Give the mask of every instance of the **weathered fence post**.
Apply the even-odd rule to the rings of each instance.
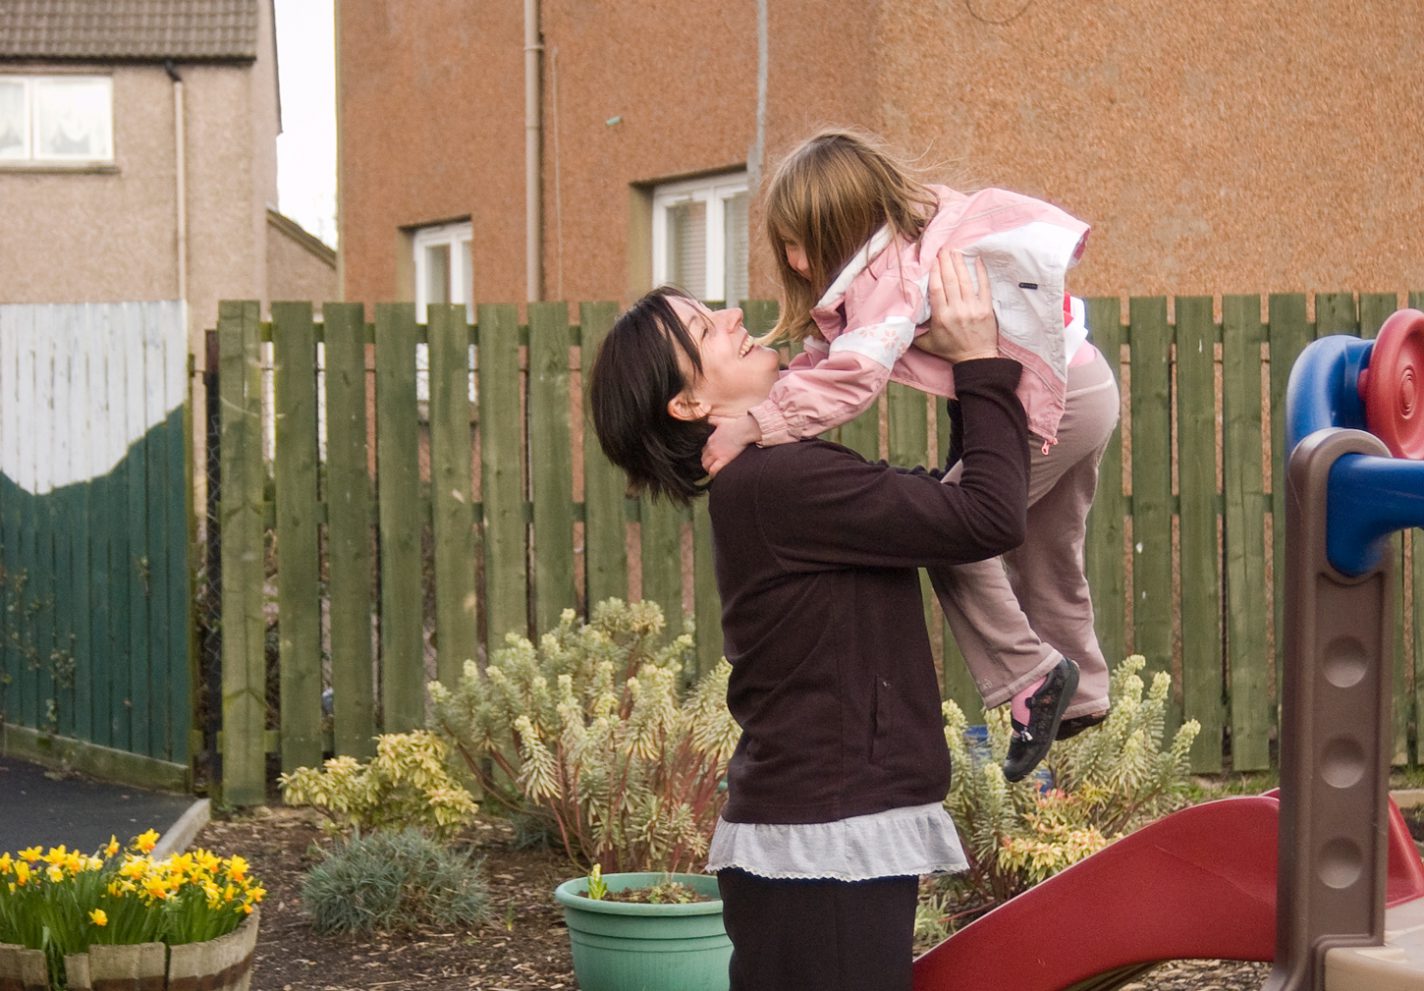
[[[336,753],[366,758],[374,752],[375,718],[375,688],[372,663],[372,620],[374,612],[372,566],[371,478],[367,450],[370,429],[367,416],[366,329],[361,304],[327,304],[323,307],[327,433],[326,485],[328,574],[331,624],[330,636],[333,744]]]
[[[281,764],[284,771],[320,764],[322,754],[321,590],[318,534],[316,348],[311,303],[273,303],[272,316],[275,369],[275,489],[278,566],[276,574],[278,605]]]
[[[259,805],[266,800],[266,687],[264,598],[263,481],[261,407],[261,376],[257,303],[224,301],[220,306],[219,327],[221,401],[223,406],[221,523],[224,565],[222,603],[223,623],[222,736],[221,791],[224,802],[233,805]]]
[[[423,727],[425,678],[422,621],[423,612],[421,538],[424,521],[420,513],[419,486],[419,439],[416,398],[416,354],[417,328],[412,304],[379,304],[376,309],[375,329],[379,530],[382,728],[387,732],[401,732]]]
[[[557,624],[562,610],[575,602],[573,469],[575,458],[571,443],[570,404],[570,338],[567,303],[560,302],[529,304],[529,368],[528,387],[530,480],[533,522],[533,619],[536,636]]]
[[[467,660],[476,658],[478,646],[475,521],[471,475],[470,334],[463,305],[433,305],[429,306],[430,396],[429,408],[431,501],[434,549],[436,673],[439,680],[452,687]]]

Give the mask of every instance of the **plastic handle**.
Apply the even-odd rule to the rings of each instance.
[[[1385,550],[1385,540],[1398,530],[1424,525],[1424,462],[1360,454],[1349,454],[1340,457],[1330,469],[1327,487],[1328,520],[1326,538],[1326,552],[1331,565],[1343,574],[1354,576],[1374,570]]]
[[[1297,360],[1288,379],[1285,432],[1287,456],[1307,436],[1317,430],[1334,427],[1367,430],[1364,404],[1360,396],[1359,383],[1362,371],[1368,366],[1373,343],[1344,335],[1332,335],[1318,339],[1307,346]]]

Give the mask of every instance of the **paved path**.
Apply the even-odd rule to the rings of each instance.
[[[192,795],[159,792],[108,783],[73,774],[64,774],[12,757],[0,755],[0,853],[11,852],[36,844],[47,847],[60,844],[90,853],[116,835],[122,843],[152,827],[167,839],[179,839],[177,834],[188,829],[174,829],[182,822],[186,828],[196,812],[206,813],[206,803],[198,803]],[[176,846],[179,850],[191,840],[190,835]]]

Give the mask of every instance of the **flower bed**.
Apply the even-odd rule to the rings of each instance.
[[[222,983],[204,982],[204,987],[243,988],[249,980],[259,905],[265,893],[240,855],[223,858],[202,849],[158,859],[151,857],[158,835],[150,829],[124,849],[115,838],[91,855],[57,846],[43,852],[39,846],[0,855],[0,985],[15,983],[26,991],[97,987],[114,978],[156,977],[160,979],[211,978],[221,974]]]

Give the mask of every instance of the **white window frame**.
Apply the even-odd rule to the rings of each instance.
[[[428,291],[427,248],[443,245],[449,249],[450,269],[450,304],[464,304],[467,322],[474,322],[472,236],[472,221],[463,221],[415,228],[412,232],[412,251],[414,263],[415,297],[417,320],[428,322],[428,307],[431,302]],[[429,352],[427,343],[418,343],[416,351],[416,392],[422,420],[428,416],[429,388]],[[464,258],[470,259],[469,284],[465,282],[461,265]],[[471,374],[468,398],[475,400],[474,380]],[[474,350],[471,346],[469,360],[473,367]]]
[[[426,252],[429,247],[445,245],[449,248],[451,298],[448,302],[465,305],[467,320],[473,321],[473,262],[471,254],[472,222],[465,221],[418,228],[413,231],[413,247],[416,309],[419,319],[428,319],[429,294],[427,288],[427,275]],[[461,264],[463,257],[471,257],[470,285],[465,284]]]
[[[712,300],[726,300],[726,274],[724,270],[725,244],[725,203],[736,196],[750,192],[747,172],[738,172],[656,185],[653,192],[652,269],[654,286],[665,284],[669,278],[668,249],[669,208],[693,202],[706,203],[706,298]]]
[[[24,152],[22,156],[0,157],[0,168],[11,166],[65,166],[106,165],[114,163],[114,120],[113,81],[111,76],[90,74],[22,74],[0,73],[0,80],[20,83],[23,93],[23,112]],[[35,106],[37,86],[52,81],[101,83],[107,96],[107,114],[102,135],[104,146],[100,155],[59,154],[41,157],[38,152]]]

